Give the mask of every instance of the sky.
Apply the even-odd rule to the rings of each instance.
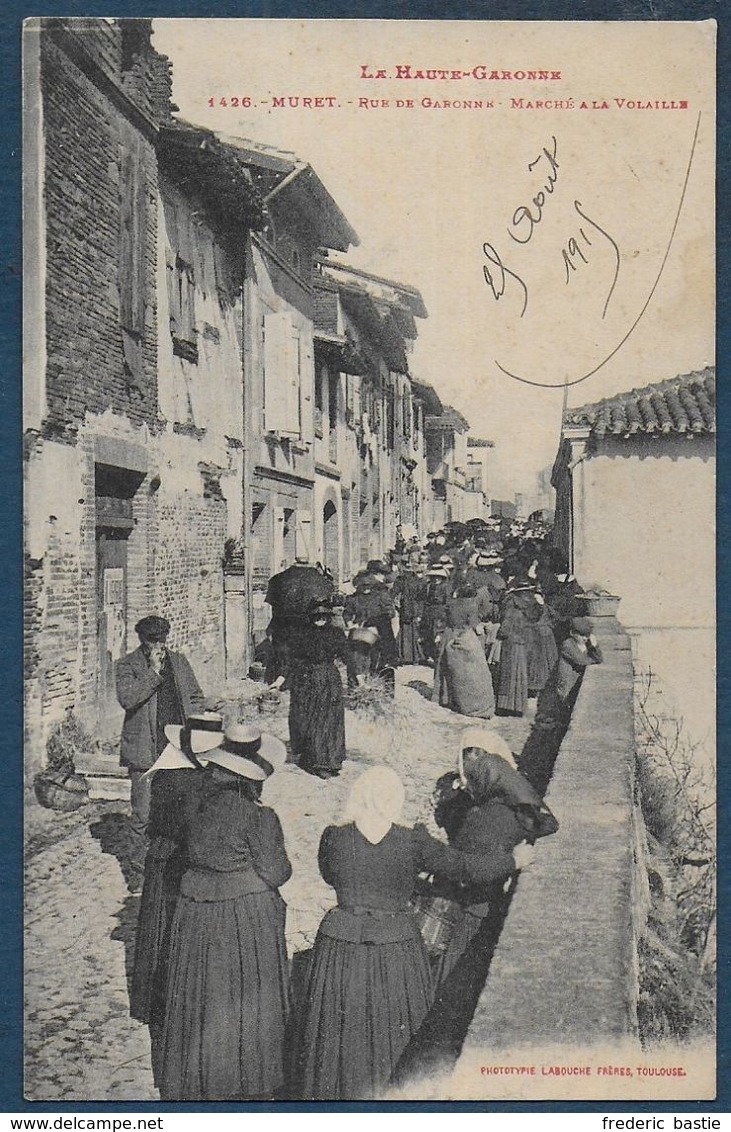
[[[569,405],[577,405],[713,364],[714,328],[714,31],[710,23],[501,23],[488,21],[218,20],[154,20],[154,46],[173,61],[173,97],[184,120],[285,149],[311,164],[360,237],[360,246],[339,257],[365,270],[416,286],[430,315],[421,321],[411,364],[413,375],[430,383],[471,422],[471,434],[491,439],[491,495],[502,498],[533,490],[536,473],[552,464],[557,450],[565,381]],[[427,71],[457,73],[459,77],[414,78]],[[321,107],[302,105],[305,98],[324,100]],[[531,69],[552,77],[528,79]]]

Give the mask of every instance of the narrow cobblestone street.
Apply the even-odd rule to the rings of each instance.
[[[26,998],[26,1098],[35,1101],[155,1101],[158,1094],[152,1082],[147,1027],[129,1018],[127,980],[132,961],[139,897],[129,894],[122,869],[126,807],[123,802],[92,802],[80,814],[58,815],[32,807],[27,823],[25,968]],[[388,723],[366,723],[349,711],[346,717],[348,756],[339,779],[319,780],[287,764],[266,783],[263,800],[279,814],[293,868],[293,878],[281,889],[288,906],[287,931],[290,957],[311,947],[323,911],[331,905],[334,894],[319,877],[316,850],[323,827],[338,818],[351,785],[365,764],[383,761],[399,771],[406,786],[405,822],[430,821],[430,797],[437,776],[455,767],[460,729],[472,722],[426,700],[431,678],[430,669],[410,667],[398,671],[399,689]],[[497,719],[490,724],[519,752],[530,728],[530,717]],[[227,695],[222,708],[227,719],[252,717],[251,689],[243,696]],[[264,726],[283,739],[287,737],[287,696],[274,716],[260,717]]]

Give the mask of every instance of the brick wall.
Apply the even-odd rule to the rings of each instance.
[[[207,695],[217,689],[224,676],[223,585],[222,556],[227,524],[226,504],[224,500],[196,497],[189,492],[155,499],[155,518],[157,537],[154,552],[154,608],[171,621],[170,646],[185,652],[193,666],[199,681]]]
[[[45,284],[47,413],[38,435],[29,434],[27,447],[25,649],[27,767],[30,773],[43,763],[47,733],[70,707],[93,732],[97,721],[97,656],[95,436],[116,435],[143,445],[157,428],[156,339],[156,163],[148,117],[155,99],[163,106],[167,74],[166,61],[150,53],[148,32],[138,24],[130,42],[117,22],[85,20],[44,20],[41,40],[46,268]],[[143,324],[133,366],[123,343],[120,310],[120,270],[122,202],[122,163],[125,147],[139,149],[140,192],[138,196]],[[134,501],[136,525],[129,538],[130,620],[149,609],[153,594],[149,492],[145,487]]]
[[[47,392],[49,412],[44,431],[71,442],[87,411],[102,412],[107,409],[126,415],[132,423],[154,426],[156,417],[155,290],[156,229],[153,220],[157,178],[153,146],[149,140],[141,139],[147,224],[144,251],[146,292],[144,337],[139,374],[131,374],[126,368],[119,317],[120,177],[122,113],[46,35],[42,40],[42,73],[46,158],[47,268],[46,291],[47,319]]]

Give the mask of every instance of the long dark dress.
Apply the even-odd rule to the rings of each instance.
[[[524,840],[532,843],[539,838],[556,832],[558,825],[556,819],[524,777],[496,755],[482,755],[478,769],[472,775],[471,794],[462,789],[454,791],[449,799],[445,778],[439,781],[443,784],[442,797],[448,799],[435,814],[438,823],[447,832],[451,845],[463,852],[483,854],[486,860],[500,859]],[[506,870],[505,874],[490,884],[475,884],[445,891],[460,903],[464,912],[435,971],[435,978],[438,984],[449,975],[480,928],[491,907],[498,901],[511,870]]]
[[[275,812],[239,794],[237,785],[220,787],[212,783],[188,826],[187,847],[189,867],[182,877],[180,895],[172,925],[160,1085],[161,1100],[235,1100],[271,1097],[282,1088],[285,1028],[288,1002],[288,968],[284,930],[286,906],[276,889],[292,875],[280,824]]]
[[[434,660],[438,651],[435,637],[441,633],[446,623],[446,607],[452,591],[452,586],[449,579],[435,578],[427,578],[424,596],[424,604],[421,622],[421,632],[420,637],[422,650],[425,657]]]
[[[150,844],[146,857],[143,883],[135,942],[134,962],[130,992],[130,1015],[150,1026],[153,1074],[157,1080],[159,1066],[159,1043],[164,1015],[169,949],[170,929],[186,860],[184,846],[184,813],[195,803],[203,775],[201,770],[193,768],[156,771],[152,782],[149,830]]]
[[[558,654],[550,613],[545,604],[535,603],[529,615],[527,673],[529,695],[535,696],[544,688],[557,662]]]
[[[500,656],[500,671],[497,706],[501,710],[520,715],[524,713],[527,704],[528,688],[527,656],[529,628],[526,612],[536,601],[529,591],[515,591],[506,593],[500,627],[497,635],[502,644]]]
[[[483,639],[474,629],[480,623],[477,597],[457,597],[449,600],[446,607],[446,627],[443,631],[435,666],[433,700],[463,715],[478,718],[491,718],[495,710],[495,702],[491,675],[486,657]]]
[[[399,650],[401,663],[406,665],[419,664],[424,660],[419,638],[425,588],[424,580],[412,573],[407,572],[398,579],[394,587],[394,596],[397,600],[399,609]]]
[[[585,591],[572,575],[559,575],[556,580],[556,584],[547,599],[553,625],[553,630],[558,647],[568,637],[572,618],[585,613],[585,608],[579,596]]]
[[[345,756],[345,717],[342,679],[334,662],[337,657],[345,659],[346,641],[344,631],[329,625],[320,628],[312,626],[304,627],[292,640],[291,693],[289,715],[289,729],[292,749],[299,765],[309,771],[337,772],[341,769]]]
[[[300,1046],[301,1090],[302,1099],[358,1100],[375,1098],[386,1089],[401,1056],[432,1005],[433,990],[428,958],[413,914],[407,909],[419,872],[439,873],[456,881],[483,878],[486,883],[495,875],[481,859],[465,857],[430,837],[424,828],[409,829],[394,825],[379,844],[371,844],[353,824],[325,829],[320,845],[319,862],[323,878],[337,890],[338,906],[326,914],[318,931],[305,1001],[307,1005]]]
[[[551,674],[539,697],[536,721],[541,727],[564,726],[568,724],[583,676],[584,671],[589,666],[602,663],[603,655],[598,645],[592,645],[587,642],[583,644],[570,635],[562,643],[558,652],[558,658]]]

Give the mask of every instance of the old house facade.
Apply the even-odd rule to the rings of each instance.
[[[151,52],[146,21],[123,27],[109,21],[37,21],[25,35],[26,93],[26,202],[29,206],[25,269],[26,364],[24,377],[25,493],[26,724],[30,768],[39,763],[48,727],[72,708],[94,732],[110,739],[119,722],[113,679],[113,661],[127,649],[132,626],[155,602],[156,515],[150,485],[158,472],[149,441],[159,432],[157,394],[156,213],[158,188],[155,149],[157,105],[170,92],[166,61]]]
[[[242,231],[261,224],[260,199],[245,168],[209,133],[171,122],[169,65],[151,46],[149,21],[48,20],[27,34],[27,202],[35,204],[27,248],[25,405],[26,649],[26,722],[30,768],[39,763],[50,728],[71,710],[100,742],[101,769],[114,763],[122,716],[114,684],[114,662],[138,644],[133,625],[155,608],[171,620],[171,646],[189,653],[205,691],[220,686],[228,662],[248,652],[247,618],[224,615],[224,565],[227,540],[241,538],[244,471]]]
[[[313,169],[293,155],[240,139],[225,139],[249,172],[266,208],[266,224],[261,232],[250,231],[246,237],[246,266],[244,292],[244,383],[247,400],[245,447],[250,456],[245,512],[248,526],[242,551],[251,603],[250,627],[254,636],[263,636],[270,614],[263,601],[269,577],[294,562],[313,563],[319,559],[315,536],[317,510],[315,436],[314,258],[320,247],[345,251],[359,239]]]
[[[619,617],[633,639],[637,665],[653,671],[664,699],[662,711],[681,721],[684,737],[695,745],[696,757],[714,761],[715,708],[715,369],[706,368],[568,411],[564,419],[561,445],[552,471],[556,495],[555,535],[582,585],[603,587],[620,596]]]
[[[715,616],[712,586],[694,584],[694,579],[712,579],[715,569],[715,371],[708,368],[567,411],[552,479],[556,492],[555,538],[582,583],[601,585],[622,597],[622,619],[626,626],[713,626]]]
[[[134,624],[153,609],[171,620],[170,647],[187,652],[205,692],[215,697],[225,680],[243,677],[270,617],[264,598],[269,577],[293,562],[324,563],[339,583],[347,583],[370,558],[381,557],[396,543],[398,527],[424,534],[449,518],[464,518],[467,422],[412,373],[411,357],[425,303],[416,288],[356,269],[329,256],[357,245],[358,236],[313,169],[294,155],[254,142],[217,135],[173,117],[170,64],[152,46],[150,20],[51,19],[30,22],[25,32],[25,347],[24,382],[25,504],[25,665],[27,764],[31,774],[42,762],[51,728],[72,711],[98,743],[91,770],[113,770],[122,716],[114,684],[115,661],[137,646]]]
[[[427,416],[425,421],[427,457],[427,470],[431,480],[432,499],[430,528],[436,529],[451,521],[465,522],[465,496],[467,457],[467,438],[469,423],[459,411],[446,404],[440,414]]]
[[[487,520],[490,516],[489,457],[489,452],[494,446],[492,441],[482,438],[467,436],[467,460],[465,476],[464,522],[474,519]]]
[[[369,559],[381,557],[395,543],[397,527],[403,524],[420,531],[425,478],[424,417],[422,400],[409,371],[409,357],[417,332],[415,319],[427,317],[422,297],[414,288],[336,262],[320,260],[317,293],[315,340],[316,362],[316,470],[319,486],[316,543],[322,559],[339,581],[348,581]]]

